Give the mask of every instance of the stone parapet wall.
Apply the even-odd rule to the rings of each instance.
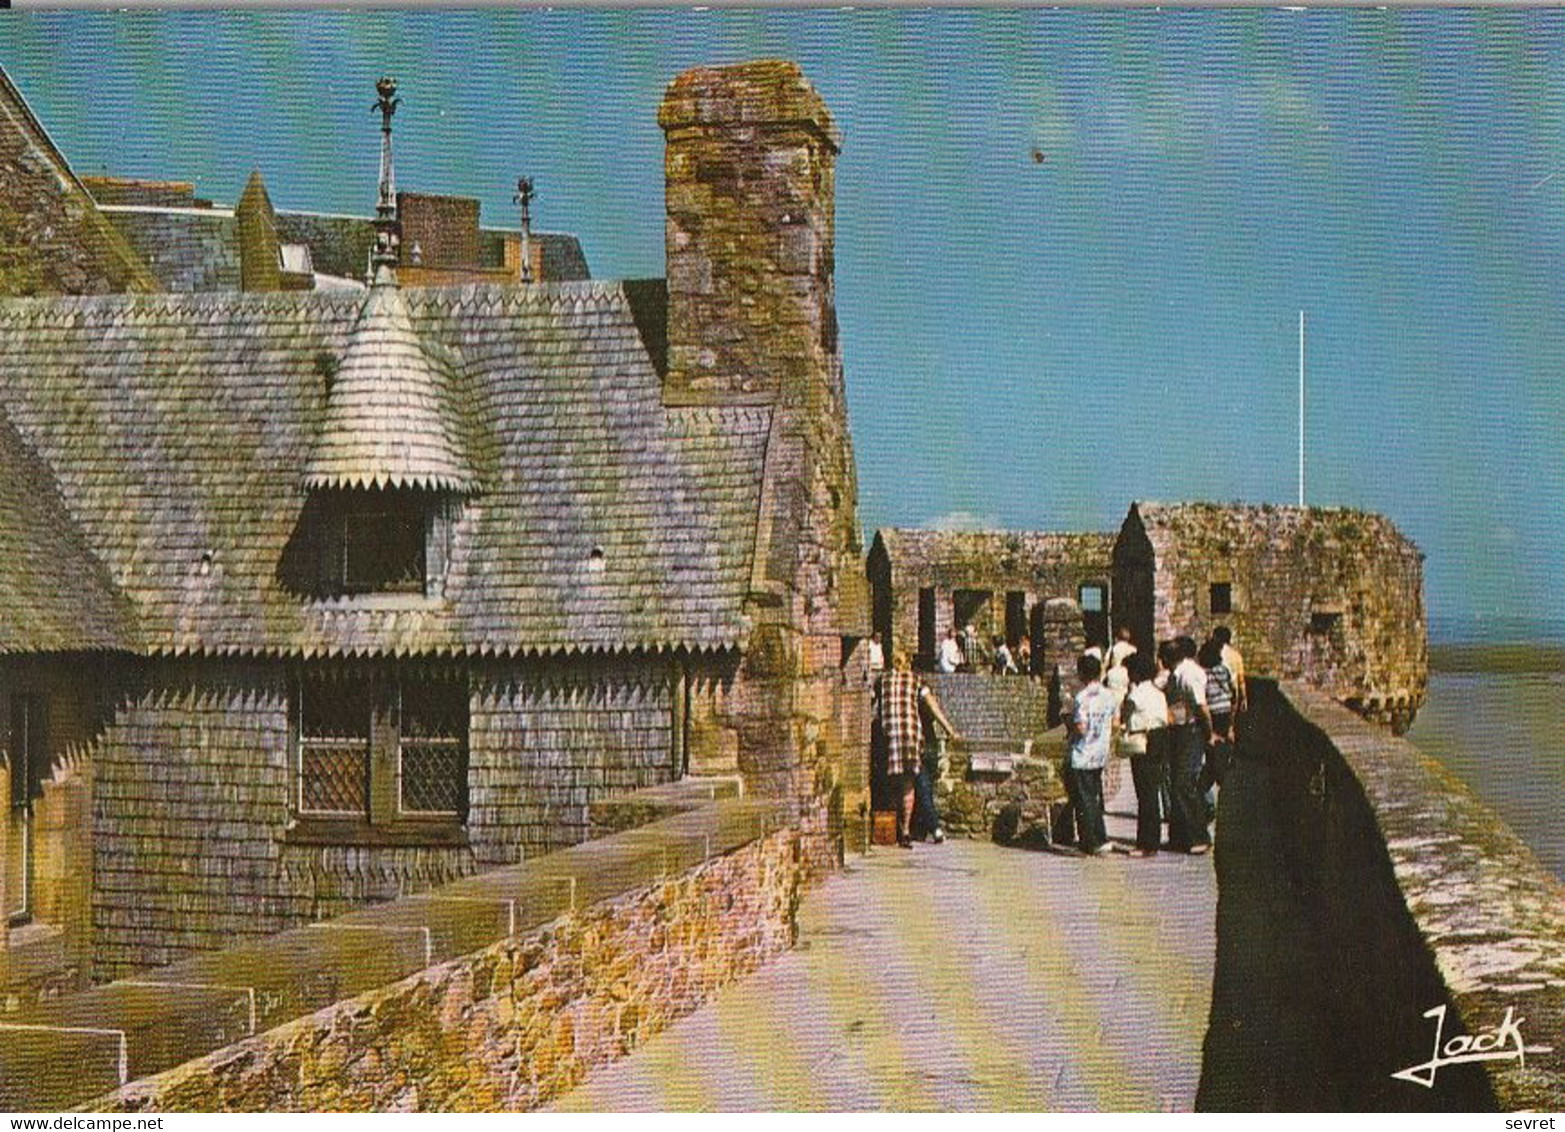
[[[813,851],[777,802],[672,798],[664,791],[654,799],[660,806],[696,805],[646,826],[358,912],[181,962],[147,979],[126,979],[35,1006],[0,1027],[0,1111],[54,1111],[83,1105],[134,1110],[478,1109],[534,1107],[577,1083],[590,1067],[619,1055],[792,943],[799,885]]]
[[[1319,953],[1319,983],[1309,997],[1322,1010],[1335,1040],[1317,1071],[1339,1075],[1356,1108],[1521,1109],[1559,1111],[1565,1100],[1565,889],[1501,820],[1433,759],[1305,685],[1287,683],[1278,692],[1261,683],[1250,723],[1271,761],[1276,819],[1291,881],[1310,916]],[[1527,1043],[1554,1048],[1531,1056],[1440,1068],[1433,1091],[1392,1077],[1390,1073],[1427,1062],[1434,1044],[1434,1025],[1424,1012],[1446,1005],[1445,1038],[1492,1032],[1512,1010]]]

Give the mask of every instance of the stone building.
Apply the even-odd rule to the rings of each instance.
[[[177,282],[137,261],[67,171],[50,181],[129,264],[121,277],[27,278],[29,298],[0,298],[0,588],[16,597],[0,615],[0,734],[10,790],[0,891],[0,984],[39,981],[52,970],[112,976],[299,924],[583,839],[595,799],[688,775],[740,775],[748,789],[787,798],[823,864],[863,791],[867,701],[859,642],[869,621],[833,298],[833,167],[839,141],[830,113],[795,65],[767,62],[686,73],[671,85],[657,115],[667,138],[667,282],[518,282],[508,277],[410,289],[403,278],[482,251],[475,209],[441,211],[415,266],[391,175],[389,109],[368,289],[298,288],[277,277],[305,265],[284,255],[247,294],[244,257],[217,283],[195,254],[184,293],[63,295]],[[5,180],[0,205],[27,216],[36,188]],[[234,220],[271,209],[254,179]]]
[[[1427,629],[1422,593],[1422,555],[1384,516],[1348,509],[1136,502],[1116,535],[1019,532],[945,532],[898,529],[878,531],[868,557],[874,624],[888,647],[907,647],[924,667],[932,667],[934,647],[950,627],[971,624],[982,640],[1031,638],[1035,673],[1070,673],[1073,654],[1085,645],[1106,643],[1119,626],[1128,626],[1140,648],[1183,634],[1202,640],[1219,624],[1231,627],[1252,671],[1261,676],[1304,679],[1363,714],[1405,731],[1423,702],[1427,680]]]
[[[894,528],[876,532],[867,564],[873,603],[873,624],[886,648],[906,648],[921,668],[933,667],[935,648],[950,628],[970,625],[984,643],[1001,636],[1013,646],[1024,637],[1030,640],[1036,671],[1051,670],[1062,641],[1077,638],[1102,645],[1108,643],[1114,534],[989,531],[940,531]]]
[[[1428,672],[1427,627],[1422,587],[1422,554],[1386,517],[1342,508],[1193,503],[1170,505],[1139,501],[1131,506],[1114,547],[1114,619],[1130,626],[1138,645],[1182,634],[1202,639],[1219,623],[1230,626],[1251,670],[1265,676],[1304,679],[1365,716],[1405,731],[1424,700]]]

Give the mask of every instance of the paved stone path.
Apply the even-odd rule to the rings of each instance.
[[[1117,855],[1093,859],[965,841],[875,851],[810,891],[802,905],[799,946],[588,1081],[556,1106],[564,1110],[1191,1110],[1195,1105],[1213,982],[1216,887],[1211,860],[1166,853],[1144,861]],[[1133,834],[1130,775],[1110,808],[1110,835],[1128,844]]]

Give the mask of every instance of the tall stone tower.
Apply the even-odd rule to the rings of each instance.
[[[834,298],[834,175],[841,137],[824,102],[793,62],[761,61],[687,72],[672,82],[658,113],[666,138],[667,368],[664,399],[669,406],[768,405],[773,410],[756,565],[749,604],[754,631],[733,695],[727,698],[728,723],[738,735],[738,763],[751,787],[856,814],[867,765],[867,685],[855,645],[868,631],[868,602]]]

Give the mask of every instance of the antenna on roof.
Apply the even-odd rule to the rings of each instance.
[[[382,116],[382,136],[378,195],[375,223],[375,243],[372,255],[372,284],[394,284],[399,242],[395,184],[392,154],[392,118],[400,102],[396,96],[397,84],[393,78],[383,76],[376,84],[378,98],[372,109],[378,109]]]
[[[521,280],[525,283],[532,282],[530,214],[530,204],[536,194],[533,180],[529,177],[520,177],[517,182],[517,192],[512,201],[520,206],[521,232],[520,256],[521,260]]]
[[[1298,504],[1301,509],[1305,506],[1305,312],[1301,309],[1299,313],[1299,384],[1298,407]]]

